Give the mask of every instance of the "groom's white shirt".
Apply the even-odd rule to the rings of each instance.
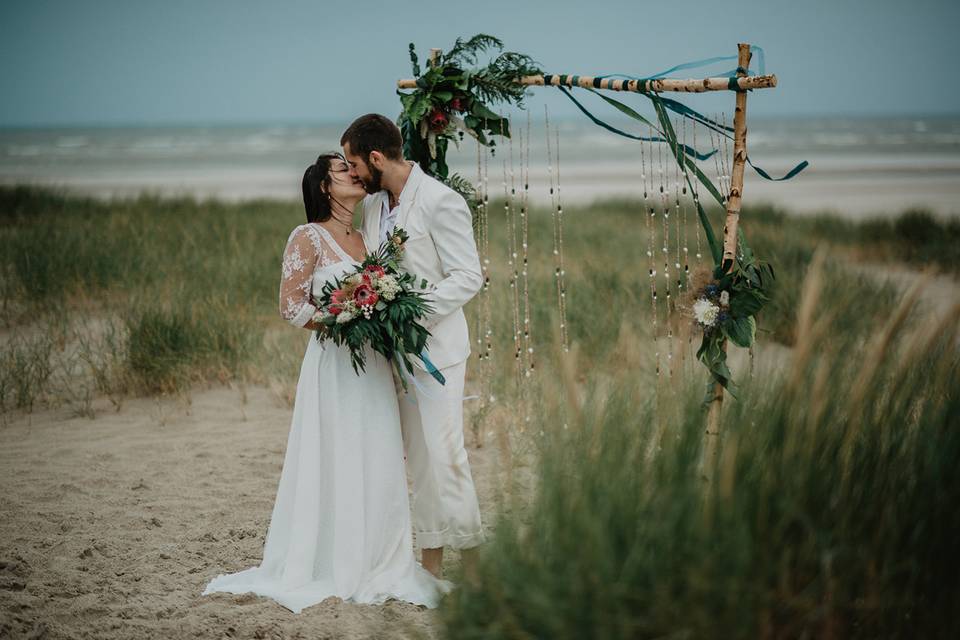
[[[379,242],[382,244],[386,239],[389,233],[395,228],[396,220],[400,207],[399,203],[394,209],[389,209],[388,199],[384,199],[381,209],[381,217],[379,227]]]
[[[443,368],[465,361],[471,353],[467,324],[462,308],[482,287],[483,277],[473,234],[471,213],[463,197],[439,181],[425,174],[418,164],[412,163],[411,172],[400,196],[394,225],[382,227],[387,233],[395,226],[403,228],[408,234],[401,265],[407,271],[428,282],[428,298],[434,310],[423,322],[432,334],[427,343],[429,357],[436,367]],[[364,198],[362,226],[368,251],[376,251],[381,237],[381,220],[389,205],[389,193],[384,190]],[[423,368],[418,359],[415,363]]]

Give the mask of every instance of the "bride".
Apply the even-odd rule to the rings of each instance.
[[[352,369],[348,347],[315,340],[311,291],[319,291],[325,282],[341,276],[361,262],[365,254],[363,235],[352,226],[352,210],[365,194],[364,188],[350,177],[348,166],[340,154],[323,154],[304,173],[302,189],[308,223],[295,228],[289,236],[283,258],[279,313],[292,325],[311,330],[300,373],[284,462],[260,566],[214,578],[203,592],[255,593],[271,598],[296,613],[333,595],[357,603],[381,603],[391,598],[433,607],[452,584],[435,578],[414,560],[399,412],[390,363],[367,347],[366,371],[358,376]]]

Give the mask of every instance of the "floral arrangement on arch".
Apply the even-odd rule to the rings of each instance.
[[[543,73],[529,56],[513,52],[503,52],[503,42],[493,36],[478,34],[466,40],[458,38],[450,50],[442,53],[422,71],[413,42],[408,47],[417,89],[406,93],[398,90],[402,106],[399,124],[404,142],[404,157],[417,162],[426,173],[442,180],[470,200],[475,190],[470,181],[456,174],[451,176],[446,161],[446,153],[451,142],[456,145],[468,134],[484,146],[495,147],[493,136],[511,137],[509,120],[492,111],[491,105],[508,104],[522,107],[527,88],[515,81],[524,76]],[[475,68],[479,55],[490,50],[501,52],[485,66]]]
[[[504,103],[522,107],[527,88],[518,82],[521,77],[543,73],[530,56],[511,52],[502,52],[485,67],[473,69],[479,54],[492,49],[502,51],[502,42],[493,36],[478,34],[466,40],[458,38],[449,52],[443,53],[422,73],[414,45],[408,46],[417,88],[409,93],[398,91],[403,108],[399,122],[404,142],[404,156],[419,163],[427,173],[444,181],[474,205],[475,190],[470,181],[458,175],[450,175],[445,156],[451,140],[456,146],[467,134],[489,147],[496,146],[492,136],[510,137],[509,121],[494,112],[489,105]],[[754,345],[757,330],[756,315],[770,300],[774,273],[770,264],[756,259],[741,231],[737,237],[738,252],[732,263],[723,260],[722,246],[703,206],[695,199],[698,219],[706,238],[714,264],[709,283],[693,289],[694,297],[690,306],[694,320],[703,333],[697,356],[710,372],[712,386],[715,381],[732,393],[732,377],[726,362],[726,340],[745,349]],[[709,127],[721,135],[729,137],[733,129],[654,92],[640,94],[650,100],[657,116],[655,124],[624,103],[601,94],[596,94],[620,112],[656,133],[655,141],[663,142],[683,169],[687,186],[693,190],[693,180],[700,182],[715,201],[725,208],[726,200],[709,177],[697,167],[696,160],[709,157],[681,142],[671,122],[669,110]],[[605,125],[576,103],[594,122],[630,138],[640,139]],[[567,89],[560,85],[560,90],[569,96]]]

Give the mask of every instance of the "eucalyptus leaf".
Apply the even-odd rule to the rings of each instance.
[[[764,294],[756,290],[746,290],[748,291],[735,292],[730,299],[730,312],[733,317],[745,317],[754,315],[761,310],[768,300]]]
[[[470,110],[471,114],[481,119],[488,120],[499,121],[502,119],[499,115],[488,108],[488,107],[478,100],[474,100]]]
[[[733,344],[743,348],[749,348],[753,343],[755,336],[755,330],[756,326],[752,316],[740,318],[731,318],[723,324],[723,333],[730,339]]]

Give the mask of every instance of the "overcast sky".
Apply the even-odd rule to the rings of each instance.
[[[485,32],[503,38],[507,49],[531,54],[548,72],[590,75],[605,73],[651,74],[682,62],[718,55],[736,55],[736,42],[745,41],[764,47],[768,72],[778,75],[779,88],[752,94],[749,109],[753,115],[907,114],[960,114],[960,90],[956,82],[956,63],[960,58],[960,2],[941,0],[768,0],[749,2],[715,0],[530,2],[494,0],[418,2],[269,0],[2,0],[0,7],[0,126],[95,124],[196,124],[340,122],[373,110],[396,116],[395,80],[410,75],[406,44],[413,41],[424,56],[430,47],[448,47],[456,37]],[[561,114],[574,112],[553,89],[548,98]],[[702,76],[700,70],[676,74],[683,77]]]

